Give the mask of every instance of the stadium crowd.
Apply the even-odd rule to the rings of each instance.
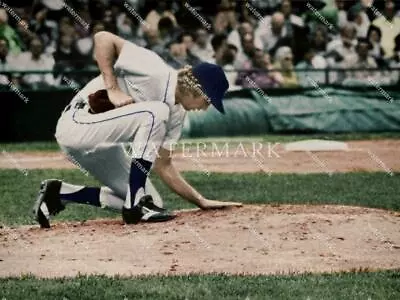
[[[8,5],[5,1],[0,1],[0,84],[6,85],[11,82],[15,85],[30,88],[76,84],[82,86],[90,77],[81,73],[65,73],[74,70],[97,70],[93,54],[93,35],[97,32],[106,30],[158,53],[172,68],[180,68],[187,64],[195,65],[202,61],[213,62],[223,67],[232,86],[261,88],[311,86],[322,83],[363,84],[367,81],[383,84],[398,83],[398,72],[389,68],[400,68],[400,23],[399,4],[391,0],[382,1],[366,0],[251,0],[190,1],[178,0],[68,0],[54,0],[18,1],[10,0]],[[31,70],[44,72],[34,74],[21,74],[17,72]],[[327,77],[326,69],[333,69]]]

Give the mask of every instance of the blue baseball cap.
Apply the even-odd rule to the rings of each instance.
[[[222,100],[223,100],[224,95],[229,88],[229,84],[223,70],[220,66],[214,64],[203,62],[192,68],[192,72],[194,76],[198,81],[201,86],[202,90],[206,96],[210,99],[211,103],[217,110],[223,114],[225,113]]]

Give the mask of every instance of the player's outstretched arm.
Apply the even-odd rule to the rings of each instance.
[[[132,98],[121,91],[118,85],[116,77],[114,73],[113,66],[115,61],[118,57],[125,42],[125,40],[109,32],[104,31],[100,31],[94,35],[94,54],[99,68],[101,72],[110,101],[117,107],[120,107],[134,102]]]
[[[171,151],[160,147],[159,156],[156,160],[154,167],[154,170],[169,187],[176,193],[186,200],[194,204],[202,209],[214,209],[227,207],[232,206],[241,206],[241,203],[210,200],[204,197],[182,177],[180,173],[174,166],[172,162],[171,155]]]

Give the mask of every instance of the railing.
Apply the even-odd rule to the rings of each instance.
[[[347,87],[356,86],[369,86],[373,87],[384,86],[394,86],[399,85],[400,66],[395,68],[351,68],[347,69],[339,68],[311,69],[293,69],[299,81],[297,88],[327,86],[343,86]],[[0,71],[0,91],[8,90],[17,87],[22,90],[33,90],[72,89],[77,91],[81,88],[91,79],[99,75],[99,70],[96,68],[89,69],[50,71],[44,71],[40,70],[36,71],[6,70]],[[267,74],[277,72],[285,72],[285,70],[279,69],[275,69],[268,71],[260,69],[237,69],[235,70],[225,70],[227,76],[230,74],[239,75],[242,79],[255,74]],[[52,74],[52,84],[40,83],[35,84],[24,83],[24,79],[28,75],[47,75]],[[352,76],[358,72],[364,72],[369,74],[358,78]],[[254,81],[249,87],[258,88],[267,88],[269,89],[277,87],[259,87]],[[130,74],[125,71],[124,76]]]

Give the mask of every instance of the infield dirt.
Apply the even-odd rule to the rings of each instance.
[[[261,150],[257,151],[259,144],[244,143],[242,148],[236,144],[232,143],[227,151],[222,151],[223,145],[219,145],[219,154],[210,146],[202,152],[202,145],[193,144],[191,148],[186,149],[178,148],[174,156],[174,163],[178,169],[183,171],[214,172],[241,172],[246,173],[253,172],[276,173],[323,173],[346,172],[363,172],[376,171],[389,173],[400,170],[400,161],[399,157],[400,140],[378,140],[374,141],[348,141],[349,151],[332,151],[308,153],[304,152],[285,152],[282,144],[265,144]],[[62,152],[13,152],[8,156],[0,156],[0,168],[14,168],[18,167],[26,169],[69,168],[78,168],[63,156]]]
[[[35,226],[25,226],[14,228],[0,228],[0,277],[30,273],[43,277],[74,276],[78,274],[100,274],[115,275],[209,273],[216,272],[235,274],[264,274],[347,271],[358,269],[387,269],[400,268],[400,213],[374,209],[344,206],[289,206],[247,205],[241,208],[215,211],[180,211],[177,218],[167,223],[157,224],[144,223],[133,226],[124,226],[120,220],[94,220],[83,222],[55,223],[51,230],[42,230]],[[174,160],[178,169],[211,172],[317,173],[332,172],[379,171],[391,174],[400,170],[399,154],[400,140],[379,140],[375,141],[355,141],[347,143],[352,151],[307,153],[303,152],[285,152],[279,144],[274,150],[278,156],[264,148],[264,159],[240,156],[232,157],[213,157],[207,151],[208,157],[195,158],[184,157],[182,152],[177,153]],[[12,159],[5,157],[0,158],[0,168],[16,168],[16,163],[23,168],[77,168],[67,161],[60,152],[11,152]],[[247,145],[247,153],[251,153],[251,146]]]
[[[313,272],[333,272],[338,271],[388,269],[400,268],[400,213],[374,209],[342,206],[290,206],[286,205],[272,206],[247,205],[241,208],[205,212],[196,210],[177,212],[177,218],[169,222],[158,224],[143,223],[133,226],[126,226],[119,220],[95,220],[83,222],[55,223],[52,229],[41,230],[36,226],[26,226],[15,228],[1,228],[0,233],[0,277],[30,273],[42,277],[74,276],[78,274],[98,274],[117,275],[209,273],[216,272],[234,274],[277,274]]]

